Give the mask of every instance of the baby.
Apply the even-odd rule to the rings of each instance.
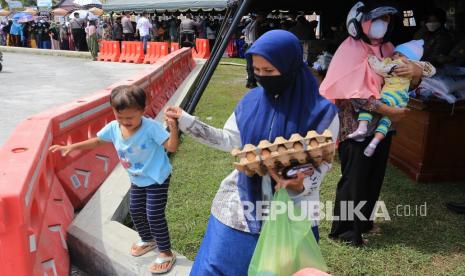
[[[368,61],[372,69],[378,74],[384,77],[384,85],[381,91],[381,101],[391,107],[403,108],[407,106],[409,98],[409,90],[411,79],[397,76],[393,73],[396,66],[404,64],[409,60],[414,62],[422,68],[424,77],[430,77],[434,75],[436,71],[434,67],[429,63],[420,61],[423,54],[423,40],[413,40],[397,46],[394,51],[392,58],[385,58],[381,61],[375,56],[369,56]],[[367,156],[371,157],[380,141],[384,139],[392,123],[388,117],[384,116],[380,119],[375,135],[363,153]],[[348,137],[357,141],[363,141],[367,131],[367,127],[369,123],[373,119],[373,115],[365,110],[361,110],[358,117],[359,125],[356,131],[348,135]]]

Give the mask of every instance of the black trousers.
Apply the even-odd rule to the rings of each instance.
[[[193,32],[181,32],[179,38],[180,47],[194,47],[195,49],[193,50],[198,51],[198,49],[196,49],[196,41],[195,33]]]
[[[363,152],[373,137],[366,138],[364,142],[358,142],[348,139],[339,144],[338,148],[341,164],[341,169],[342,175],[338,183],[337,187],[334,211],[334,216],[339,218],[333,220],[331,231],[329,235],[330,238],[339,239],[350,242],[355,245],[361,245],[363,242],[361,234],[367,232],[373,228],[373,222],[370,218],[380,193],[385,174],[392,137],[392,131],[378,145],[374,154],[372,157],[366,157]],[[363,220],[356,215],[352,217],[341,214],[341,207],[346,207],[348,201],[353,201],[353,206],[357,206],[361,202],[366,201],[360,211],[367,220]]]
[[[124,33],[123,36],[123,40],[126,41],[134,41],[134,34],[132,33]]]
[[[88,51],[86,39],[86,34],[84,29],[80,29],[74,28],[76,29],[72,29],[72,33],[75,46],[76,50],[79,51]]]
[[[87,43],[85,29],[80,29],[81,48],[80,52],[81,51],[89,51],[89,49]]]

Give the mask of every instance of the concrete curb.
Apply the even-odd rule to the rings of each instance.
[[[218,64],[223,65],[236,66],[243,67],[247,67],[247,65],[246,64],[242,64],[233,62],[221,62]]]
[[[5,52],[30,54],[41,55],[60,56],[65,57],[92,59],[90,52],[67,51],[61,50],[50,50],[46,49],[28,48],[17,47],[5,46],[0,46],[0,51]]]
[[[132,257],[129,252],[132,243],[139,240],[138,234],[134,230],[127,227],[121,223],[127,216],[129,212],[128,199],[128,192],[131,184],[125,169],[119,164],[77,216],[68,229],[68,243],[71,257],[74,264],[90,275],[152,275],[148,270],[148,266],[155,258],[157,252],[152,252],[140,257]],[[197,61],[197,65],[178,89],[166,105],[179,105],[187,94],[190,88],[205,62]],[[188,275],[193,263],[181,255],[176,253],[177,257],[176,263],[171,272],[163,275],[178,275],[183,276]],[[155,120],[162,122],[163,114],[159,113]]]

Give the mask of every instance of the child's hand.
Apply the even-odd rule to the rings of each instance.
[[[167,117],[166,116],[165,121],[170,131],[177,131],[178,129],[178,127],[177,120]]]
[[[59,151],[57,150],[61,151],[62,156],[66,156],[75,149],[70,145],[65,146],[57,145],[52,145],[49,149],[49,151],[54,152]]]
[[[179,107],[171,106],[165,110],[165,115],[168,119],[169,118],[176,120],[180,118],[182,114],[183,110]]]

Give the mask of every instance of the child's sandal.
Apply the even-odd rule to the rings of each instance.
[[[163,274],[169,272],[172,268],[176,260],[176,256],[174,254],[171,256],[167,256],[163,257],[157,256],[153,264],[150,265],[149,270],[152,274]],[[164,263],[168,263],[168,266],[164,269],[157,270],[155,267],[157,265],[166,264]]]
[[[153,250],[157,247],[155,242],[153,241],[148,242],[140,241],[138,242],[133,244],[131,248],[131,255],[135,257],[141,256]]]

